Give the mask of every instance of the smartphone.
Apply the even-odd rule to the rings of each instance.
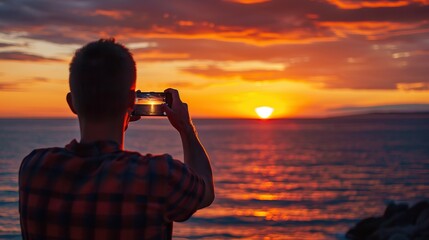
[[[166,116],[166,113],[162,109],[162,105],[167,104],[170,108],[172,103],[172,98],[170,93],[158,92],[142,92],[138,89],[136,92],[136,97],[134,109],[131,115],[138,116]]]

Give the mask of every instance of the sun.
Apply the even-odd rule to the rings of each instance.
[[[274,110],[272,107],[264,106],[259,107],[255,108],[255,111],[260,118],[262,119],[266,119],[270,117]]]

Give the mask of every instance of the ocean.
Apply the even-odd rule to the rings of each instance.
[[[228,120],[194,119],[201,140],[210,156],[213,169],[216,189],[216,199],[210,207],[199,211],[189,220],[183,223],[174,223],[173,239],[271,239],[304,240],[345,239],[345,232],[362,218],[382,215],[387,203],[392,201],[411,203],[429,199],[429,115],[389,115],[379,116],[354,117],[323,119],[245,120],[234,119]],[[0,238],[20,239],[20,232],[18,208],[17,176],[21,160],[33,149],[52,146],[64,146],[74,138],[80,139],[77,119],[0,119]],[[169,153],[178,159],[183,159],[180,138],[176,131],[171,127],[166,119],[151,118],[131,123],[126,134],[125,147],[129,150],[135,150],[145,153]]]

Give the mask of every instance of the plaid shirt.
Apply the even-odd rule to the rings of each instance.
[[[204,195],[204,181],[181,162],[173,159],[168,155],[153,156],[149,154],[144,157],[136,152],[121,151],[117,143],[108,141],[89,144],[81,144],[74,140],[64,148],[52,148],[35,150],[24,159],[21,165],[19,176],[20,211],[22,234],[24,239],[171,239],[172,221],[185,221],[195,212]]]

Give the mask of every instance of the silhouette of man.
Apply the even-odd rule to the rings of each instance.
[[[124,132],[127,128],[135,100],[136,67],[132,56],[128,49],[111,39],[102,39],[91,43],[76,51],[70,65],[69,85],[71,90],[67,95],[67,102],[71,110],[78,116],[81,136],[80,141],[73,140],[63,148],[58,147],[33,150],[22,162],[19,174],[20,216],[23,239],[172,239],[172,221],[186,221],[196,210],[209,206],[214,199],[214,190],[211,167],[208,156],[199,140],[189,115],[187,105],[181,101],[178,91],[173,89],[164,90],[172,95],[172,106],[163,106],[171,125],[179,132],[182,140],[185,163],[175,160],[168,154],[155,156],[149,154],[143,155],[137,152],[125,151],[123,147]]]

